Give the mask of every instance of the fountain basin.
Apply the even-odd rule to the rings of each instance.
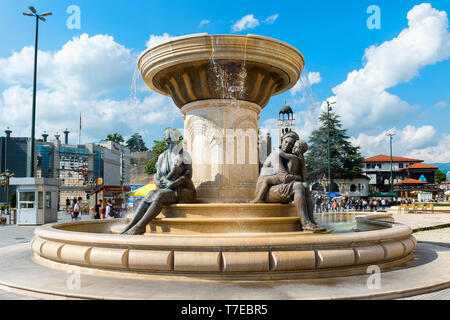
[[[205,33],[177,37],[148,49],[141,54],[138,64],[144,80],[150,88],[162,94],[171,96],[176,104],[180,108],[190,102],[209,99],[233,99],[249,101],[263,107],[267,104],[271,96],[281,93],[293,87],[299,78],[305,62],[301,53],[293,47],[278,40],[256,35],[209,35]]]
[[[368,265],[376,264],[382,269],[401,265],[410,260],[416,243],[411,230],[408,226],[392,223],[390,228],[379,230],[360,232],[331,234],[316,234],[309,232],[300,232],[206,233],[181,234],[173,233],[154,233],[136,236],[111,234],[110,230],[115,226],[126,223],[128,219],[110,219],[48,224],[37,228],[31,245],[35,255],[35,261],[42,263],[49,260],[56,262],[62,268],[72,265],[104,270],[110,269],[130,273],[161,274],[173,276],[190,276],[215,279],[275,279],[312,278],[342,275],[364,274]]]

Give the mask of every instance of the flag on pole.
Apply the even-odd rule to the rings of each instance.
[[[80,114],[80,120],[79,135],[79,146],[81,143],[81,131],[82,127],[81,122],[81,111]]]

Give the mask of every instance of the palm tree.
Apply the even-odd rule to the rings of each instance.
[[[120,144],[120,143],[124,142],[124,139],[122,135],[118,133],[114,133],[112,134],[108,134],[105,140],[108,141],[112,141]]]

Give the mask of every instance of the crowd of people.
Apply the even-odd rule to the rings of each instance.
[[[114,208],[110,199],[108,199],[105,207],[103,207],[103,201],[98,199],[98,202],[93,206],[89,209],[93,212],[94,219],[110,219],[115,218],[119,215]],[[69,213],[73,222],[81,219],[82,207],[82,203],[83,197],[77,197],[79,198],[74,198],[74,202],[70,209]],[[70,200],[68,199],[70,206]],[[66,206],[68,205],[66,200]]]
[[[386,208],[390,208],[391,206],[398,205],[401,203],[399,199],[387,199],[383,198],[379,199],[368,199],[364,198],[358,199],[337,198],[327,201],[316,201],[316,212],[337,211],[371,211],[386,210]]]

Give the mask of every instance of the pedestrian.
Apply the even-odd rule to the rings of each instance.
[[[386,203],[385,199],[382,199],[381,202],[382,209],[385,210],[386,204]]]
[[[74,205],[72,210],[70,213],[73,221],[81,220],[81,207],[82,197],[78,197],[77,201]]]
[[[332,206],[333,211],[336,211],[337,205],[338,205],[336,200],[334,200],[333,199]]]
[[[106,213],[106,219],[109,219],[114,218],[114,214],[113,213],[114,211],[111,200],[109,199],[107,200]]]
[[[98,200],[97,204],[96,204],[90,208],[92,209],[90,210],[94,211],[94,219],[100,219],[100,211],[102,207],[102,200]]]

